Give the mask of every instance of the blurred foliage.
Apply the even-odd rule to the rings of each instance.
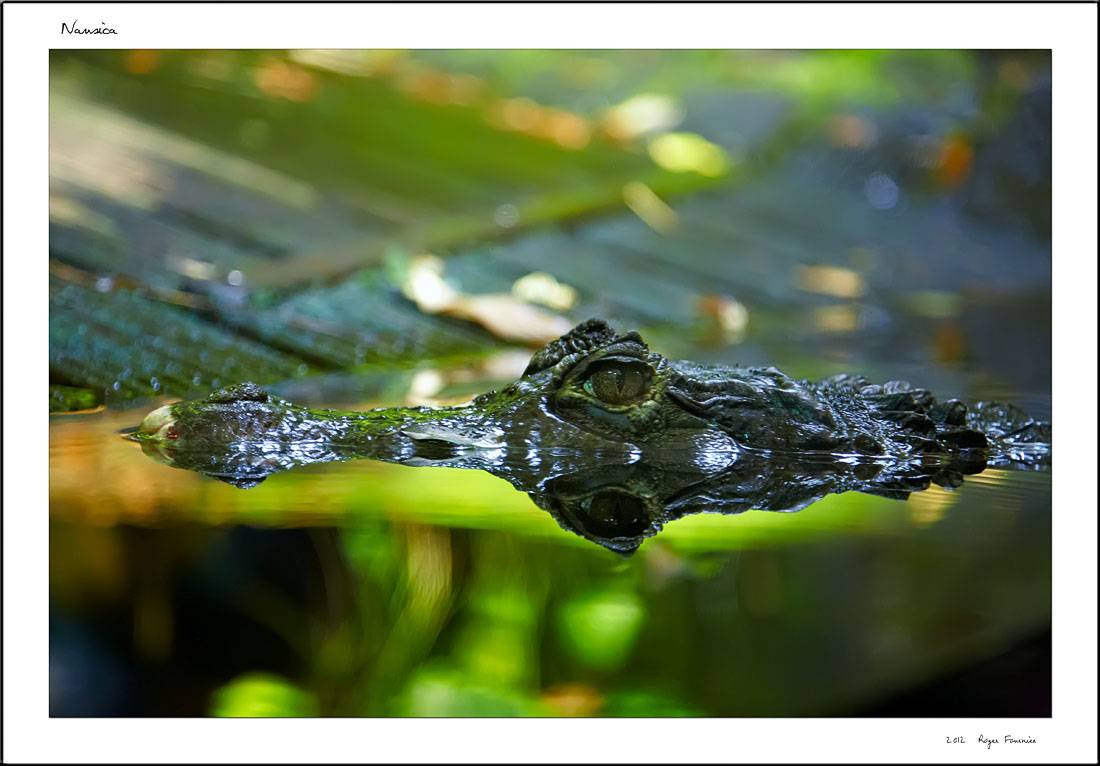
[[[1025,216],[1040,234],[1049,228],[1049,184],[1043,186],[1041,96],[1050,61],[1028,52],[895,51],[302,51],[55,51],[51,58],[51,383],[94,390],[97,402],[117,406],[159,393],[189,396],[208,390],[226,375],[272,382],[280,376],[250,345],[258,339],[296,370],[370,374],[428,359],[449,363],[498,349],[503,341],[536,345],[570,322],[596,315],[719,350],[749,344],[739,356],[763,359],[762,343],[777,351],[789,339],[850,349],[857,334],[897,333],[912,301],[892,293],[904,287],[952,293],[998,278],[1039,283],[1042,249],[1014,219]],[[433,303],[407,290],[408,269],[425,250],[447,255],[438,281],[450,297]],[[544,274],[573,296],[566,304],[527,288],[532,274]],[[197,343],[239,347],[243,352],[196,365]],[[862,289],[838,293],[817,275],[847,271]],[[985,227],[944,212],[954,206],[999,219]],[[967,358],[956,311],[948,316],[957,360]],[[185,315],[188,332],[150,343]],[[185,314],[161,311],[141,296],[178,305]],[[125,314],[125,323],[103,321],[103,311]],[[936,248],[922,244],[928,231],[938,232]],[[889,338],[881,348],[914,348]]]
[[[315,701],[310,694],[298,688],[276,675],[265,673],[252,673],[239,677],[215,692],[212,699],[211,715],[218,717],[299,717],[316,715],[317,709]]]
[[[529,354],[515,313],[492,323],[476,306],[535,307],[565,322],[598,315],[643,332],[654,348],[674,358],[776,365],[799,377],[856,371],[884,380],[899,376],[967,398],[1009,398],[1044,417],[1049,406],[1049,254],[1049,52],[999,51],[54,51],[51,57],[50,413],[186,397],[232,378],[254,378],[303,403],[367,406],[464,396],[515,378]],[[700,515],[676,521],[627,561],[567,533],[504,481],[478,472],[345,463],[288,473],[246,492],[150,462],[115,432],[137,421],[133,411],[51,416],[51,711],[115,715],[842,715],[997,651],[1050,620],[1050,474],[983,473],[953,492],[936,487],[902,503],[854,493],[830,497],[797,514]],[[450,299],[436,311],[408,284],[427,263]]]
[[[958,92],[973,80],[974,62],[968,51],[929,51],[841,50],[820,52],[810,58],[795,52],[775,52],[762,61],[750,59],[742,62],[735,69],[742,80],[751,80],[758,87],[787,91],[818,102],[848,102],[882,105],[904,102],[911,105],[938,105],[965,94]]]
[[[95,407],[98,402],[98,397],[95,391],[88,389],[57,385],[50,385],[50,413],[68,412],[91,409]]]
[[[975,70],[973,55],[966,51],[903,51],[869,50],[772,51],[698,50],[671,51],[647,50],[590,51],[544,50],[515,51],[504,57],[495,51],[463,51],[413,51],[394,54],[410,60],[476,74],[504,92],[525,94],[538,101],[597,114],[599,108],[637,93],[653,92],[680,95],[687,92],[739,87],[788,92],[803,99],[833,102],[934,104],[950,97],[953,90],[972,80]]]
[[[559,607],[558,620],[560,637],[568,653],[588,666],[599,669],[613,669],[625,662],[645,615],[644,606],[635,594],[629,592],[595,591],[580,594]]]

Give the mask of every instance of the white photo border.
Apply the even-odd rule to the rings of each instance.
[[[503,4],[8,4],[4,5],[3,401],[4,755],[9,762],[794,762],[1096,762],[1097,652],[1097,523],[1094,404],[1096,397],[1097,6],[1089,4]],[[1054,716],[1050,719],[908,719],[442,720],[370,719],[238,720],[192,719],[49,719],[48,714],[48,497],[47,435],[37,403],[47,384],[48,313],[45,258],[48,247],[48,61],[50,48],[1033,48],[1053,50],[1053,419],[1060,427],[1053,493]],[[944,744],[950,734],[975,740],[979,733],[1034,737],[1036,744],[987,749]],[[118,35],[61,36],[60,25],[76,19],[89,26],[109,25]]]

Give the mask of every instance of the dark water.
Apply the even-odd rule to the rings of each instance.
[[[104,412],[54,418],[51,427],[51,701],[54,715],[255,713],[361,715],[804,715],[873,714],[913,690],[1041,637],[1050,619],[1050,471],[986,470],[952,491],[935,485],[904,502],[854,493],[829,496],[797,513],[751,511],[735,516],[704,514],[673,521],[628,561],[568,532],[504,480],[480,471],[394,465],[365,460],[296,469],[245,491],[154,462],[117,434],[141,414]],[[1021,681],[1001,678],[1008,694],[980,699],[973,714],[1042,714],[1043,697],[1019,700]]]

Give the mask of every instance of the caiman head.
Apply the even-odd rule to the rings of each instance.
[[[685,406],[685,392],[677,388],[683,376],[676,371],[675,364],[649,349],[637,332],[618,333],[602,320],[590,319],[535,353],[520,379],[506,388],[477,397],[470,405],[471,411],[491,413],[489,418],[505,430],[501,440],[509,447],[540,450],[565,449],[617,451],[737,452],[736,441],[701,414]]]
[[[202,399],[170,404],[151,412],[131,438],[142,442],[148,454],[164,462],[214,475],[220,454],[235,463],[222,477],[239,475],[244,463],[255,462],[256,476],[311,462],[366,457],[397,462],[440,463],[475,451],[487,459],[496,454],[571,453],[614,454],[660,451],[711,454],[711,460],[729,461],[737,451],[736,442],[726,432],[684,406],[686,394],[676,388],[679,377],[668,360],[650,351],[637,332],[617,333],[602,320],[588,320],[534,354],[522,376],[511,385],[480,395],[464,406],[392,408],[355,412],[307,409],[278,398],[251,383],[237,384]]]
[[[534,354],[523,374],[512,385],[481,395],[465,406],[392,408],[355,412],[308,409],[277,398],[252,383],[238,384],[201,399],[167,405],[149,414],[133,436],[151,456],[178,467],[194,469],[241,486],[252,486],[269,474],[303,464],[363,457],[412,464],[458,464],[490,470],[496,461],[538,462],[556,454],[605,455],[627,463],[641,458],[694,464],[709,471],[719,470],[746,453],[824,453],[892,457],[983,450],[996,424],[1034,441],[1048,437],[1050,424],[1034,424],[1013,407],[1007,416],[994,406],[968,408],[955,401],[937,403],[929,392],[896,382],[874,387],[858,376],[838,376],[815,384],[794,380],[773,368],[721,367],[671,360],[651,351],[636,332],[618,333],[602,320],[590,319]]]
[[[648,454],[671,453],[694,456],[735,453],[747,448],[769,450],[826,450],[851,445],[854,451],[878,454],[883,451],[878,444],[846,444],[846,436],[838,426],[834,408],[814,390],[773,368],[723,367],[671,360],[651,351],[636,331],[619,334],[603,320],[589,319],[535,354],[520,379],[510,387],[475,398],[471,409],[494,413],[491,417],[504,426],[506,443],[543,449],[578,446],[627,449]]]

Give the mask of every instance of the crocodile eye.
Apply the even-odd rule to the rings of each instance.
[[[629,404],[645,396],[648,388],[648,367],[643,364],[609,360],[598,364],[588,378],[586,387],[603,402],[613,405]]]

